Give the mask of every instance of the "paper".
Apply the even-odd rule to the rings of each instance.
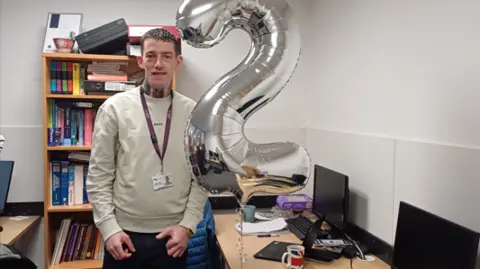
[[[260,212],[255,212],[255,219],[263,221],[267,221],[275,219],[275,214],[272,212],[266,212],[258,213]]]
[[[278,218],[273,220],[255,223],[243,222],[243,235],[255,235],[265,233],[278,232],[283,230],[287,228],[287,224],[285,220],[282,218]],[[237,231],[239,232],[241,231],[240,227],[240,223],[237,223],[236,226]]]
[[[82,20],[82,14],[69,14],[53,13],[49,13],[48,17],[43,49],[43,52],[55,52],[56,48],[54,44],[53,39],[58,37],[63,38],[69,38],[72,31],[74,35],[78,35],[80,33],[80,29]],[[79,45],[75,43],[74,49]]]
[[[10,220],[19,221],[21,221],[29,218],[29,216],[15,216],[13,217],[9,217]]]

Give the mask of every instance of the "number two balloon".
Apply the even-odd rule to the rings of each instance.
[[[176,25],[184,41],[196,48],[211,48],[218,44],[234,29],[243,29],[251,38],[251,49],[241,63],[217,80],[211,88],[207,90],[196,104],[185,130],[185,149],[187,159],[193,178],[212,194],[233,193],[242,207],[247,203],[252,196],[259,193],[270,194],[283,194],[298,191],[306,186],[311,170],[310,157],[304,148],[292,142],[276,142],[261,144],[249,140],[244,134],[244,123],[256,112],[265,106],[277,96],[288,82],[296,67],[300,54],[300,39],[299,30],[294,20],[293,12],[286,0],[185,0],[180,6],[176,15]]]

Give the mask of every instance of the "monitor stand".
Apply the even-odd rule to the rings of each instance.
[[[325,219],[324,217],[320,217],[318,220],[313,223],[305,237],[302,243],[305,249],[305,259],[310,260],[324,262],[330,262],[341,257],[341,254],[331,252],[331,253],[319,250],[315,250],[313,247],[315,241],[318,237],[320,235],[324,232],[320,228]]]
[[[312,225],[307,233],[304,238],[302,244],[305,248],[306,253],[311,251],[313,247],[315,240],[319,237],[317,236],[323,232],[320,228],[325,219],[325,217],[321,217],[315,221]]]

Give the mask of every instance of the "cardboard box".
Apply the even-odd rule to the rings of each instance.
[[[312,199],[306,195],[302,194],[291,194],[289,195],[279,195],[276,200],[277,205],[280,209],[285,210],[310,210],[312,207]]]

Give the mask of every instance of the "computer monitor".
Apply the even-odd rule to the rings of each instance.
[[[479,233],[471,230],[412,205],[402,201],[400,202],[394,246],[392,265],[392,269],[450,269],[454,268],[471,269],[475,268],[479,238]]]
[[[314,165],[314,182],[313,205],[312,212],[319,217],[324,217],[326,222],[335,229],[343,231],[346,225],[349,205],[349,180],[348,176],[319,165]]]
[[[0,214],[4,214],[5,204],[6,204],[9,190],[12,176],[13,173],[14,161],[0,161]]]

